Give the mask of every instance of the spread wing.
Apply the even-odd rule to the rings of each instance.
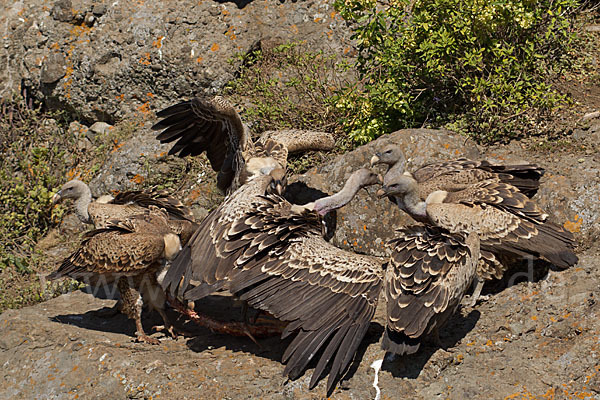
[[[230,103],[220,96],[211,99],[198,97],[169,107],[156,114],[163,119],[154,125],[153,129],[162,131],[156,138],[163,143],[175,142],[169,153],[182,157],[190,155],[194,156],[205,152],[213,169],[219,173],[217,178],[219,190],[226,191],[243,168],[244,162],[243,153],[250,144],[243,124],[238,114]]]
[[[387,325],[382,344],[384,350],[400,354],[410,354],[417,351],[423,336],[440,327],[454,311],[468,288],[475,274],[479,256],[479,242],[477,236],[452,233],[438,227],[412,226],[397,231],[397,237],[389,242],[393,250],[388,267],[386,271],[384,292],[387,305]]]
[[[323,349],[310,383],[311,388],[315,386],[327,366],[331,365],[327,386],[328,393],[332,391],[335,384],[346,370],[365,334],[375,311],[381,283],[380,262],[371,257],[359,255],[336,248],[322,238],[319,219],[312,213],[300,214],[290,211],[288,202],[278,197],[268,197],[264,206],[237,223],[234,228],[238,236],[247,240],[246,251],[237,260],[238,265],[231,277],[230,291],[256,308],[267,311],[283,321],[290,321],[282,337],[298,332],[283,355],[283,362],[287,364],[284,373],[293,379],[300,376],[313,357]]]
[[[206,295],[216,288],[225,288],[258,309],[264,310],[289,323],[283,336],[297,333],[284,354],[283,361],[287,364],[284,373],[292,378],[299,377],[316,353],[323,349],[309,387],[314,387],[327,366],[332,364],[327,386],[331,392],[335,384],[348,367],[368,327],[375,310],[381,283],[380,262],[373,258],[343,251],[325,242],[322,237],[320,219],[314,212],[296,212],[290,203],[275,194],[261,197],[243,215],[232,218],[230,213],[225,224],[214,223],[220,219],[215,213],[211,220],[212,232],[195,242],[204,250],[198,252],[205,255],[204,266],[190,270],[194,278],[202,281],[201,285],[184,294],[187,299],[196,299]]]

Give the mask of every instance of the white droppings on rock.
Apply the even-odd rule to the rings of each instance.
[[[378,385],[378,375],[383,363],[384,359],[378,359],[371,364],[371,368],[373,368],[375,372],[375,374],[373,382],[373,387],[375,388],[376,392],[375,400],[380,400],[381,395],[381,391]]]

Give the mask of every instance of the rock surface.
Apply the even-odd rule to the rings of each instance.
[[[147,114],[150,110],[170,104],[172,100],[201,93],[216,93],[233,77],[239,65],[238,61],[228,62],[237,53],[243,54],[265,41],[276,42],[305,41],[314,49],[325,48],[339,54],[349,53],[349,33],[341,17],[334,11],[330,0],[276,2],[268,0],[242,1],[205,1],[177,0],[166,3],[159,0],[121,1],[64,0],[50,1],[4,1],[0,5],[0,27],[3,45],[0,53],[0,98],[23,90],[54,108],[72,110],[83,120],[113,122],[126,116]]]
[[[245,399],[254,398],[277,399],[319,399],[324,397],[325,385],[323,379],[312,392],[307,389],[311,370],[292,383],[281,376],[283,368],[280,362],[286,343],[277,338],[261,339],[259,347],[246,338],[236,338],[213,334],[202,328],[176,325],[192,332],[191,338],[175,340],[154,334],[162,343],[156,346],[131,342],[134,330],[133,323],[121,315],[110,318],[97,317],[92,311],[113,305],[115,300],[103,300],[82,292],[73,292],[35,306],[0,314],[0,399],[56,399],[90,398],[169,399]],[[600,399],[600,355],[599,350],[600,336],[600,249],[597,245],[581,254],[581,262],[576,268],[532,277],[531,282],[522,282],[527,270],[510,278],[518,283],[493,294],[490,300],[473,308],[464,308],[441,333],[441,342],[449,351],[434,347],[424,347],[416,355],[384,361],[378,384],[382,399],[492,399],[513,398]],[[373,362],[384,357],[379,344],[386,309],[381,299],[375,318],[350,373],[332,395],[333,399],[375,399]],[[197,304],[197,308],[226,319],[240,315],[228,297],[215,296]],[[144,314],[145,328],[161,322],[160,316]]]

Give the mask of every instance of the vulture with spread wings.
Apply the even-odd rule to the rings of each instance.
[[[331,135],[323,132],[312,132],[291,130],[270,132],[265,132],[256,142],[252,142],[250,132],[231,103],[220,95],[212,98],[194,98],[169,107],[157,113],[162,120],[155,124],[152,129],[162,130],[156,138],[163,143],[176,142],[169,152],[180,157],[199,155],[205,153],[213,169],[217,174],[217,186],[224,194],[230,194],[259,175],[266,175],[275,168],[286,169],[288,153],[309,150],[331,150],[334,146],[334,141]]]
[[[341,192],[303,206],[293,205],[276,193],[263,195],[273,179],[270,175],[257,177],[234,192],[202,222],[200,227],[173,263],[163,282],[165,288],[187,300],[201,299],[217,290],[226,289],[255,308],[269,312],[277,318],[288,323],[282,337],[296,334],[282,357],[286,367],[284,373],[293,378],[300,376],[312,358],[321,352],[309,387],[314,387],[327,366],[331,365],[327,387],[328,392],[332,391],[335,384],[347,369],[368,327],[375,310],[381,285],[381,261],[375,258],[342,250],[325,241],[323,237],[321,216],[349,202],[360,188],[378,182],[378,175],[364,169],[352,173]],[[195,287],[189,285],[191,279],[200,283]]]

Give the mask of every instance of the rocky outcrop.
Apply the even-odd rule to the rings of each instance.
[[[239,61],[229,62],[237,52],[243,54],[265,42],[280,43],[305,40],[312,49],[327,49],[339,54],[349,53],[349,33],[339,15],[334,11],[330,0],[277,2],[268,0],[242,1],[203,1],[179,0],[166,2],[158,0],[128,1],[57,0],[51,1],[3,1],[0,7],[0,28],[3,37],[0,52],[0,96],[8,96],[23,89],[31,96],[43,101],[51,107],[73,111],[81,120],[92,122],[99,120],[110,122],[135,115],[145,115],[180,98],[202,93],[217,93],[234,75],[239,65]]]
[[[114,300],[105,300],[77,291],[31,307],[7,311],[0,315],[0,399],[177,399],[322,399],[325,394],[325,382],[321,381],[313,391],[307,389],[312,369],[295,381],[287,381],[282,375],[281,357],[288,342],[276,338],[260,339],[258,347],[250,339],[224,336],[177,322],[176,327],[190,331],[191,337],[174,340],[157,333],[153,335],[162,342],[157,346],[131,342],[134,335],[133,323],[121,315],[109,318],[96,315],[94,311],[114,305]],[[406,398],[411,399],[592,398],[600,396],[598,337],[600,326],[600,289],[597,284],[600,277],[600,251],[597,246],[581,254],[581,266],[524,282],[522,272],[518,283],[492,295],[491,299],[473,309],[463,309],[441,333],[441,341],[451,352],[424,345],[417,354],[385,361],[377,383],[382,399]],[[380,301],[374,320],[347,378],[333,393],[332,399],[375,399],[373,363],[384,356],[379,343],[385,319],[385,305]],[[234,307],[229,297],[214,296],[197,303],[197,308],[224,319],[240,316],[239,306]],[[145,314],[144,323],[147,329],[162,322],[158,315]]]
[[[325,165],[313,168],[304,175],[295,179],[327,193],[332,193],[340,190],[348,176],[358,168],[369,167],[369,162],[376,150],[389,141],[399,144],[407,156],[409,163],[409,171],[414,165],[419,166],[427,162],[460,157],[479,158],[480,152],[473,142],[449,131],[428,129],[408,129],[392,133],[340,156]],[[386,199],[379,199],[374,195],[378,188],[374,186],[360,192],[349,204],[337,211],[337,228],[332,242],[338,246],[362,253],[381,255],[387,254],[386,242],[393,237],[395,228],[415,222]]]

